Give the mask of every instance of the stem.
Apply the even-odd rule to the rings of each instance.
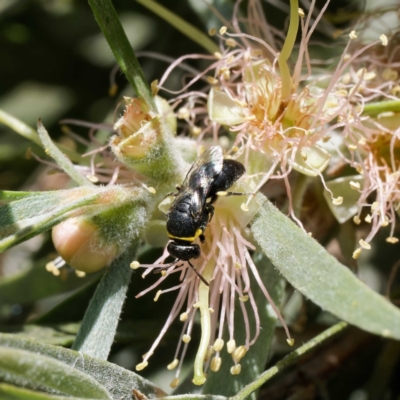
[[[292,80],[287,62],[292,52],[295,42],[298,30],[299,22],[298,0],[290,0],[290,20],[288,32],[281,52],[278,59],[279,66],[281,75],[282,85],[282,100],[285,101],[290,95],[292,91]]]
[[[138,96],[143,98],[149,107],[153,112],[157,113],[157,109],[152,95],[140,65],[131,46],[118,17],[111,0],[89,0],[89,4],[92,9],[96,20],[110,47],[118,63],[129,82]]]
[[[199,299],[201,319],[201,338],[194,364],[194,376],[192,382],[197,385],[202,385],[207,380],[203,370],[204,361],[208,350],[211,334],[211,323],[209,307],[209,287],[202,281],[200,281],[199,288]],[[203,274],[204,279],[212,284],[210,280],[212,277],[215,265],[215,261],[212,259],[208,262]]]
[[[330,338],[343,331],[348,325],[346,322],[339,322],[315,337],[308,342],[291,353],[262,374],[254,381],[248,385],[234,396],[229,399],[232,400],[243,400],[262,385],[283,370],[297,362],[300,358],[300,357],[317,347]]]
[[[40,119],[38,121],[38,131],[41,142],[46,154],[53,158],[56,162],[70,178],[78,184],[82,186],[94,186],[94,184],[88,180],[88,179],[75,169],[74,165],[68,157],[53,143],[47,131],[43,125]]]
[[[135,257],[137,244],[135,243],[117,259],[110,266],[100,282],[93,297],[90,302],[84,317],[79,331],[75,339],[72,349],[96,358],[106,360],[108,356],[113,343],[118,323],[126,295],[132,271],[130,267],[130,263]]]

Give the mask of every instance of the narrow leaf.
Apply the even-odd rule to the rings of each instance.
[[[85,373],[49,357],[23,350],[4,347],[0,347],[0,380],[15,385],[62,395],[76,396],[91,399],[112,399],[104,387],[103,387],[91,377]]]
[[[84,398],[81,397],[59,396],[46,393],[34,391],[3,383],[4,384],[0,384],[0,396],[1,400],[83,400]]]
[[[38,130],[39,136],[44,148],[46,153],[54,159],[57,163],[70,178],[78,184],[82,186],[93,186],[95,185],[91,182],[76,169],[70,159],[54,144],[49,135],[47,131],[42,124],[42,123],[39,119],[38,124]]]
[[[14,349],[21,349],[46,356],[55,359],[89,375],[107,389],[109,393],[112,393],[113,400],[130,399],[132,395],[132,389],[136,389],[148,398],[162,397],[166,394],[160,389],[150,382],[136,374],[123,368],[105,361],[96,359],[78,352],[67,349],[57,346],[49,345],[30,340],[17,338],[13,335],[5,334],[0,334],[0,346],[5,346]]]
[[[118,17],[111,0],[89,0],[89,4],[93,12],[97,22],[109,45],[121,69],[138,96],[143,98],[152,111],[157,112],[155,102],[141,68]]]
[[[86,311],[83,321],[72,348],[80,352],[97,358],[106,360],[108,356],[115,337],[118,323],[124,302],[132,271],[130,264],[134,258],[136,253],[137,245],[135,244],[111,264],[98,286],[94,295]]]
[[[313,239],[310,237],[269,202],[265,201],[254,221],[251,228],[253,235],[263,251],[282,274],[294,287],[322,308],[342,319],[364,330],[386,337],[400,339],[400,310],[380,295],[368,287],[362,282],[346,267],[341,264]]]
[[[115,203],[108,201],[103,202],[99,201],[103,196],[107,196],[124,189],[117,186],[103,187],[90,187],[86,186],[72,189],[46,192],[33,192],[28,196],[23,193],[18,200],[9,202],[10,196],[10,192],[4,192],[0,191],[0,203],[4,198],[8,203],[0,205],[0,252],[10,247],[53,227],[55,225],[72,216],[75,216],[82,212],[85,206],[90,206],[90,210],[87,210],[87,215],[93,215],[110,207],[115,207]]]

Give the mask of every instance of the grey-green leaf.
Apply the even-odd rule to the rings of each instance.
[[[148,398],[162,397],[166,394],[153,384],[145,379],[134,373],[111,363],[93,358],[75,351],[56,346],[41,343],[31,340],[21,339],[14,336],[16,335],[0,334],[0,346],[8,347],[12,349],[21,349],[53,359],[57,360],[84,373],[89,375],[110,393],[113,400],[118,400],[128,398],[132,395],[132,389],[136,389]]]
[[[40,392],[27,389],[3,383],[0,386],[0,399],[5,400],[84,400],[84,398],[80,397],[61,396]]]
[[[111,398],[106,389],[95,380],[87,374],[52,358],[24,350],[0,346],[0,380],[19,386],[60,395],[67,395],[91,399],[107,400]]]
[[[278,209],[265,199],[263,206],[254,220],[251,229],[254,237],[263,251],[282,274],[294,287],[322,308],[330,312],[336,316],[364,330],[386,337],[400,339],[400,310],[393,305],[382,296],[375,292],[358,279],[349,269],[341,264],[313,239],[306,234],[288,218],[281,213]]]
[[[110,202],[102,204],[96,201],[103,196],[108,196],[119,190],[118,186],[102,187],[90,187],[86,186],[72,189],[46,192],[32,192],[28,195],[26,191],[19,194],[5,191],[0,191],[0,202],[6,203],[0,205],[0,252],[10,247],[51,228],[65,219],[79,214],[83,207],[91,206],[86,211],[85,215],[94,214],[100,210],[116,205]]]

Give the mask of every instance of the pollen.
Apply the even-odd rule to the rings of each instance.
[[[227,31],[227,27],[226,26],[222,26],[219,31],[220,35],[224,35]]]
[[[360,164],[357,164],[356,169],[356,170],[359,174],[363,174],[364,170],[363,172],[363,169]]]
[[[223,59],[222,58],[222,54],[219,52],[214,52],[214,54],[213,54],[215,57],[216,58],[219,60]]]
[[[172,388],[176,388],[179,384],[180,381],[178,377],[176,377],[171,381],[170,386]]]
[[[200,135],[201,131],[201,128],[197,126],[194,126],[191,128],[191,132],[193,136],[197,136]]]
[[[247,352],[247,351],[246,347],[242,345],[242,346],[237,347],[233,352],[232,354],[232,358],[235,363],[239,363],[242,358],[244,357]]]
[[[162,290],[158,290],[154,298],[154,302],[157,302],[162,293]]]
[[[394,244],[398,243],[399,239],[395,237],[387,237],[386,240],[386,242],[393,244]]]
[[[350,39],[356,39],[357,37],[356,31],[354,30],[352,30],[349,35]]]
[[[369,243],[362,239],[360,239],[359,242],[360,246],[364,249],[370,250],[371,249],[371,245]]]
[[[390,68],[385,68],[382,73],[382,78],[386,81],[396,81],[398,78],[398,73],[397,71]]]
[[[388,42],[388,39],[386,35],[385,34],[381,34],[380,37],[379,37],[383,46],[387,46]]]
[[[230,372],[233,375],[239,375],[241,371],[241,365],[239,364],[236,365],[231,367]]]
[[[167,369],[169,370],[173,370],[177,367],[179,363],[179,359],[174,359],[169,365],[168,363]]]
[[[140,263],[138,261],[134,261],[130,263],[130,268],[134,270],[138,269],[140,267]]]
[[[361,253],[362,249],[363,248],[358,248],[353,252],[352,257],[354,259],[358,259]]]
[[[177,115],[178,119],[188,119],[190,118],[190,114],[188,108],[184,107],[181,107],[178,111]]]
[[[233,48],[237,46],[237,41],[231,38],[230,38],[226,40],[225,43],[227,46]]]
[[[234,353],[233,352],[236,348],[236,343],[234,339],[232,339],[227,342],[227,352],[230,354]]]
[[[182,341],[185,343],[189,343],[191,339],[191,336],[187,334],[185,334],[184,336],[183,334]]]
[[[357,225],[359,225],[361,222],[361,220],[359,216],[357,215],[353,217],[353,222]]]
[[[357,150],[357,145],[350,144],[349,146],[348,144],[348,148],[353,151]]]
[[[247,302],[249,300],[249,296],[247,295],[243,295],[245,296],[241,296],[240,295],[239,300],[243,302]]]
[[[86,276],[86,273],[83,271],[76,270],[75,273],[77,277],[82,278]]]
[[[295,342],[294,338],[290,338],[286,340],[289,346],[293,346]]]
[[[358,182],[350,181],[349,185],[350,185],[351,188],[355,190],[359,190],[360,188],[360,183]]]
[[[141,371],[148,366],[148,362],[146,361],[144,361],[136,365],[135,369],[137,370],[135,371]]]
[[[381,222],[381,226],[384,227],[388,226],[389,225],[389,221],[387,216],[385,216],[383,221]]]
[[[246,203],[242,203],[241,205],[241,209],[245,212],[248,212],[249,210],[249,208]]]
[[[379,206],[379,202],[373,202],[371,206],[371,211],[375,211],[378,207]]]
[[[183,322],[187,320],[188,319],[188,315],[190,315],[186,312],[182,312],[184,313],[181,313],[179,318],[181,322]]]
[[[207,78],[207,82],[212,85],[215,85],[219,83],[218,79],[215,78],[211,76],[208,76]]]
[[[221,357],[217,357],[217,356],[211,360],[210,369],[214,372],[218,372],[221,366],[222,362]]]
[[[338,198],[333,198],[332,203],[335,205],[341,205],[343,202],[343,197],[341,196],[336,197]]]
[[[222,350],[224,346],[224,340],[220,338],[217,338],[214,343],[213,348],[215,352],[218,352]]]
[[[90,182],[94,183],[98,183],[99,181],[98,177],[94,175],[90,174],[86,175],[86,176]]]
[[[370,223],[371,223],[372,219],[371,215],[369,214],[365,217],[364,221],[365,219],[365,222]]]
[[[208,31],[209,36],[213,36],[215,35],[217,31],[215,27],[214,28],[210,28]]]
[[[304,10],[302,8],[298,8],[298,13],[301,18],[304,18],[305,16]]]

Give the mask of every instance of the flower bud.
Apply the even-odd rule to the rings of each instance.
[[[89,273],[97,271],[109,265],[118,254],[118,247],[114,244],[108,244],[100,237],[98,227],[89,220],[81,217],[77,217],[68,219],[54,227],[52,231],[52,237],[55,248],[59,254],[72,268]]]

